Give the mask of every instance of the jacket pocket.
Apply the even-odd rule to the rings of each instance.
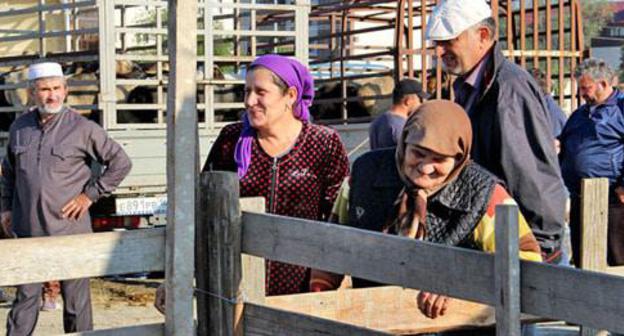
[[[64,173],[69,172],[71,167],[71,163],[69,159],[69,152],[67,147],[63,146],[57,146],[52,147],[51,153],[52,163],[51,161],[52,166],[52,170],[55,172]]]
[[[13,147],[13,152],[15,156],[15,160],[17,168],[22,170],[26,170],[28,166],[29,162],[28,158],[28,154],[30,147],[29,145],[17,145]]]

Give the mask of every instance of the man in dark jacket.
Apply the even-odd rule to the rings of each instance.
[[[608,263],[612,265],[624,265],[624,124],[623,110],[624,101],[619,90],[613,88],[611,84],[614,73],[604,61],[595,59],[586,59],[576,70],[575,77],[578,83],[579,93],[586,103],[578,108],[571,116],[560,135],[562,149],[560,157],[563,177],[571,195],[571,212],[570,221],[573,255],[578,265],[580,239],[580,191],[581,179],[595,177],[609,178],[608,245]]]
[[[472,152],[473,159],[503,180],[531,227],[540,244],[546,261],[559,263],[561,252],[561,241],[564,222],[565,192],[557,160],[548,112],[540,90],[529,73],[505,59],[495,38],[497,29],[488,4],[483,0],[446,0],[436,7],[428,23],[426,32],[428,39],[434,41],[446,70],[458,77],[453,86],[457,103],[463,106],[470,116],[474,133]]]

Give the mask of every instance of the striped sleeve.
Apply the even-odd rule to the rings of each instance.
[[[497,184],[490,200],[487,211],[481,219],[473,233],[473,237],[477,245],[482,250],[489,253],[495,253],[495,206],[501,204],[516,204],[513,199],[502,186]],[[523,215],[518,212],[519,224],[519,241],[520,259],[525,260],[541,262],[542,260],[539,245]]]

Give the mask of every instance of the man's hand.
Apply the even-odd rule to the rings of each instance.
[[[620,186],[619,186],[615,188],[615,192],[620,202],[620,203],[624,204],[624,187]]]
[[[445,314],[447,309],[450,298],[446,296],[431,293],[422,291],[418,294],[417,301],[419,310],[426,316],[432,319],[434,319]]]
[[[154,306],[160,313],[165,314],[165,302],[166,292],[164,283],[157,288],[155,299]]]
[[[67,218],[77,220],[81,218],[86,213],[93,202],[83,193],[82,193],[76,197],[68,202],[61,210],[61,214],[63,218]]]
[[[5,211],[0,214],[0,238],[4,237],[5,238],[17,238],[17,237],[12,228],[11,221],[12,216],[12,212],[10,211]]]

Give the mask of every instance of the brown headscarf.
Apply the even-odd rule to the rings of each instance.
[[[397,234],[408,237],[423,239],[426,235],[426,220],[427,199],[430,195],[434,194],[455,179],[470,161],[470,153],[472,141],[472,132],[471,123],[464,109],[459,105],[453,102],[445,100],[433,100],[424,103],[413,113],[408,117],[397,146],[396,155],[396,163],[400,178],[404,182],[404,187],[397,199],[394,210],[387,224],[388,227],[393,227]],[[426,190],[417,186],[405,175],[403,166],[408,143],[445,156],[456,158],[456,165],[447,178],[442,184]]]

